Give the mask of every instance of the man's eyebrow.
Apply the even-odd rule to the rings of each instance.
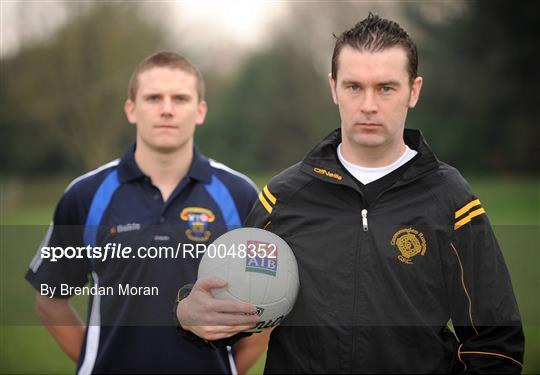
[[[396,80],[389,80],[385,81],[381,81],[376,84],[378,86],[393,86],[397,87],[402,86],[400,82]],[[343,85],[352,85],[363,86],[362,84],[357,81],[350,79],[346,79],[341,81],[342,86]]]
[[[387,80],[389,81],[384,81],[377,84],[380,86],[397,86],[395,87],[401,86],[401,83],[399,81],[393,80]]]
[[[165,96],[161,93],[157,92],[148,92],[141,95],[145,98],[152,97],[161,97]],[[171,95],[176,98],[189,99],[193,96],[187,93],[176,93]]]
[[[188,99],[192,98],[192,95],[187,93],[176,93],[178,94],[173,94],[173,97],[179,98]]]
[[[350,85],[354,84],[355,85],[360,86],[362,85],[358,82],[354,80],[344,79],[346,80],[342,80],[341,83],[343,85]]]

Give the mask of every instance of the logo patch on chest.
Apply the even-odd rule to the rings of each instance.
[[[208,229],[208,225],[214,221],[215,217],[214,213],[210,210],[205,208],[199,207],[185,207],[180,213],[180,218],[188,223],[189,227],[185,232],[187,238],[193,241],[200,242],[206,241],[211,237],[211,233]]]
[[[141,225],[138,223],[129,223],[127,224],[119,224],[110,228],[109,231],[110,234],[123,233],[123,232],[136,231],[141,229]]]
[[[413,264],[412,258],[419,254],[423,256],[425,255],[427,248],[425,237],[422,233],[412,228],[400,229],[394,234],[390,243],[391,245],[396,246],[400,253],[397,258],[402,262],[406,264]]]
[[[342,176],[335,172],[332,172],[322,168],[317,168],[317,167],[313,169],[314,172],[319,174],[324,175],[328,177],[333,178],[339,181],[340,181],[344,178]]]

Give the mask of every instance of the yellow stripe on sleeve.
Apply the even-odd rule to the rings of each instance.
[[[273,208],[272,207],[268,202],[264,196],[262,192],[258,195],[259,199],[262,204],[269,214],[270,213],[271,213]]]
[[[482,208],[476,209],[478,210],[473,211],[467,215],[467,216],[455,223],[454,230],[458,230],[457,229],[471,221],[471,219],[475,217],[485,213],[485,210]]]
[[[272,204],[275,204],[277,200],[275,196],[272,194],[270,192],[267,186],[268,185],[264,186],[263,191],[265,195]]]
[[[455,212],[455,219],[459,218],[461,216],[467,212],[472,208],[481,204],[479,200],[480,199],[477,199],[472,201],[467,204],[462,208]]]

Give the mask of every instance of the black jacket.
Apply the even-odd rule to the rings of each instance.
[[[457,170],[437,160],[418,130],[405,130],[405,142],[419,153],[391,184],[384,188],[367,203],[365,190],[340,164],[335,151],[342,138],[338,128],[313,149],[304,160],[274,177],[259,195],[259,200],[247,220],[247,226],[264,228],[281,236],[293,249],[299,266],[300,290],[293,311],[271,335],[265,372],[310,373],[321,372],[402,373],[447,373],[468,370],[475,372],[521,372],[524,340],[519,312],[503,257],[483,208]]]

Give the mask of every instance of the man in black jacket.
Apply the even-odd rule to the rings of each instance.
[[[247,221],[248,226],[261,227],[280,235],[293,249],[299,266],[300,292],[293,311],[272,334],[265,369],[267,373],[291,372],[444,373],[468,371],[476,373],[520,373],[522,366],[524,338],[518,309],[504,260],[482,205],[458,171],[437,159],[418,130],[405,129],[406,113],[417,104],[423,80],[417,75],[417,48],[407,33],[396,23],[371,14],[337,39],[332,60],[332,71],[328,77],[333,99],[340,111],[341,127],[333,131],[300,162],[273,178],[265,187]],[[231,319],[233,312],[250,312],[244,307],[220,306],[208,292],[218,281],[201,280],[180,304],[177,312],[183,327],[208,340],[228,338],[241,331],[250,317]],[[222,327],[216,323],[234,324]]]

